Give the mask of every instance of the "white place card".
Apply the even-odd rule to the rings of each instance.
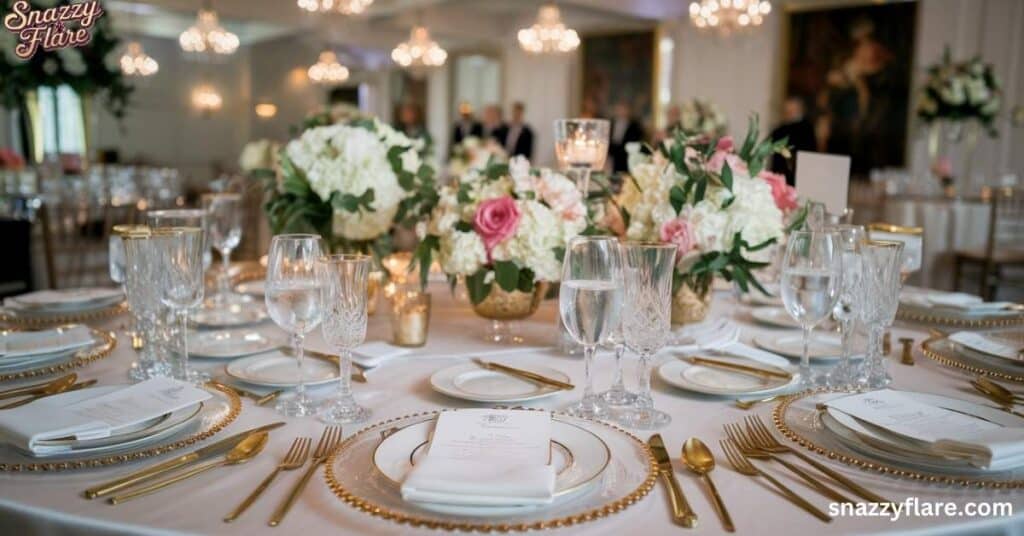
[[[796,158],[795,185],[798,196],[803,199],[824,203],[827,211],[832,214],[842,214],[848,206],[848,193],[850,169],[850,157],[846,156],[804,151],[799,151]]]
[[[550,452],[551,422],[550,414],[546,412],[489,410],[484,408],[440,413],[431,441],[428,456],[435,459],[466,460],[486,461],[506,465],[528,464],[545,465],[549,462]]]

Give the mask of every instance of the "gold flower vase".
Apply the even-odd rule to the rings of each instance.
[[[696,323],[703,321],[707,316],[710,309],[711,301],[711,294],[710,289],[701,295],[697,293],[687,285],[683,283],[673,296],[672,307],[671,322],[673,326],[677,326]]]
[[[472,306],[475,313],[481,317],[491,321],[485,339],[490,342],[519,344],[523,342],[523,338],[514,333],[510,322],[527,318],[536,312],[549,287],[549,282],[536,282],[532,292],[513,291],[509,292],[502,289],[496,283],[492,285],[490,291],[485,299],[479,303]]]

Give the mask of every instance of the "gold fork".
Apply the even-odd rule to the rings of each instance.
[[[814,516],[827,523],[832,521],[831,517],[801,497],[770,475],[759,470],[743,455],[738,446],[730,439],[720,440],[720,444],[727,459],[737,472],[751,477],[762,476],[774,485],[787,499]]]
[[[762,403],[769,402],[777,399],[784,398],[785,395],[774,395],[765,398],[759,399],[754,399],[742,400],[738,399],[734,401],[735,406],[741,409],[747,410],[757,404]]]
[[[775,453],[791,453],[831,478],[855,494],[869,501],[877,503],[888,503],[892,501],[874,493],[846,477],[811,458],[801,452],[779,442],[769,430],[760,417],[748,416],[745,420],[748,432],[758,448]]]
[[[342,435],[342,429],[338,426],[329,426],[324,429],[313,455],[312,463],[285,499],[274,512],[268,524],[272,526],[278,526],[295,502],[318,467],[325,462],[327,458],[337,447],[340,443]]]
[[[842,503],[853,503],[855,502],[825,485],[802,469],[763,449],[756,446],[749,436],[738,423],[729,423],[724,426],[726,434],[739,448],[742,453],[751,458],[768,460],[777,462],[805,481],[814,489],[823,495],[835,501]]]
[[[311,441],[310,437],[299,437],[294,440],[285,457],[267,477],[231,512],[222,520],[228,523],[233,521],[248,509],[269,486],[281,471],[288,471],[300,468],[305,462],[308,457]]]

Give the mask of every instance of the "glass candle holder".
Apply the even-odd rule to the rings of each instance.
[[[367,311],[368,315],[374,315],[376,312],[379,299],[380,290],[384,279],[384,272],[380,271],[374,271],[369,273],[367,281]]]
[[[420,347],[426,344],[429,324],[431,301],[429,293],[405,289],[396,293],[392,301],[392,315],[391,319],[393,336],[391,344],[404,347]]]

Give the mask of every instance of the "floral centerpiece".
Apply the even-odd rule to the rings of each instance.
[[[707,99],[694,98],[685,102],[681,107],[679,124],[675,126],[692,135],[701,134],[710,137],[720,137],[725,134],[728,126],[727,119],[715,103]]]
[[[785,215],[799,208],[794,188],[787,186],[784,177],[764,169],[765,160],[774,153],[787,153],[786,141],[759,140],[755,117],[741,146],[737,146],[731,136],[715,138],[677,131],[674,138],[662,142],[653,154],[642,154],[637,144],[630,147],[629,177],[616,201],[622,220],[618,227],[625,239],[675,244],[678,250],[673,289],[674,294],[673,323],[699,321],[706,313],[712,281],[716,275],[733,282],[745,293],[751,286],[767,294],[752,272],[768,264],[756,257],[785,234]]]
[[[437,199],[433,167],[421,158],[422,140],[412,139],[379,120],[360,118],[327,124],[328,116],[308,123],[309,127],[285,146],[279,155],[278,172],[268,183],[271,194],[265,206],[272,232],[314,232],[320,234],[334,251],[363,251],[382,257],[391,251],[390,233],[397,224],[409,227],[430,212]]]
[[[925,83],[919,94],[916,112],[919,119],[928,124],[944,120],[958,123],[974,121],[983,126],[993,137],[996,133],[994,122],[1000,108],[1001,85],[992,65],[984,63],[977,57],[965,62],[953,63],[948,47],[944,54],[942,62],[928,68]]]
[[[448,177],[459,178],[471,170],[483,170],[493,162],[503,163],[508,161],[508,156],[504,149],[494,140],[490,138],[484,140],[475,136],[467,136],[459,143],[452,147],[448,168]]]
[[[511,319],[532,314],[549,283],[560,280],[562,259],[568,240],[588,229],[587,209],[575,184],[562,174],[546,168],[534,169],[526,158],[519,156],[511,159],[508,164],[492,163],[483,170],[471,170],[457,182],[441,189],[439,200],[428,220],[417,227],[422,242],[414,255],[424,284],[434,255],[453,286],[459,278],[464,278],[470,300],[479,314],[488,318],[488,306],[495,305],[493,313],[502,314],[498,301],[510,306],[509,294],[516,293],[532,296],[519,315],[509,309],[500,318]]]

